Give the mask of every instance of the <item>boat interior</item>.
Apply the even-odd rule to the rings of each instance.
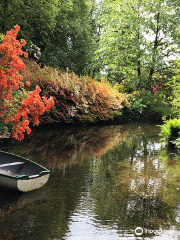
[[[4,152],[0,152],[0,173],[8,174],[9,175],[16,176],[25,175],[30,177],[31,176],[38,175],[41,171],[45,171],[44,170],[42,167],[35,164],[20,157],[9,154]]]

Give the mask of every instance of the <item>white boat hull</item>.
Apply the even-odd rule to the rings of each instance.
[[[22,192],[26,192],[38,189],[39,188],[40,188],[46,184],[49,178],[50,173],[45,175],[29,179],[19,179],[11,178],[4,176],[0,175],[0,186],[4,188],[8,188],[13,190],[17,190]]]
[[[34,190],[39,188],[43,186],[47,183],[50,174],[46,174],[46,175],[35,178],[30,179],[26,180],[17,180],[17,189],[22,192],[26,192]]]

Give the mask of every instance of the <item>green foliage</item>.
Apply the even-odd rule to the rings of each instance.
[[[162,141],[164,141],[166,145],[170,146],[174,146],[175,145],[175,141],[180,137],[180,119],[174,118],[176,119],[171,119],[164,122],[164,123],[161,127],[161,131],[160,136],[162,137]],[[177,145],[179,144],[179,140],[178,139]]]
[[[176,148],[179,149],[180,149],[180,137],[178,137],[174,142]]]
[[[84,0],[72,0],[64,1],[60,0],[58,6],[58,13],[56,17],[56,25],[55,30],[52,34],[51,38],[52,38],[51,42],[45,50],[42,57],[47,64],[52,66],[61,68],[62,70],[66,70],[67,66],[71,70],[80,75],[84,73],[89,70],[89,65],[92,61],[95,44],[96,32],[96,26],[93,17],[94,1]]]
[[[60,0],[36,0],[38,1],[30,0],[28,2],[20,0],[2,0],[0,3],[0,32],[4,33],[9,29],[10,29],[17,24],[21,26],[21,33],[19,37],[27,40],[29,50],[31,48],[30,43],[31,42],[41,49],[42,54],[40,59],[47,64],[65,70],[67,67],[76,73],[81,74],[88,70],[88,65],[90,64],[93,57],[94,47],[96,43],[96,26],[93,14],[95,6],[95,2],[90,0],[66,0],[68,1]]]
[[[130,94],[130,101],[131,105],[129,109],[131,111],[137,116],[137,115],[141,115],[146,107],[146,105],[142,102],[144,102],[142,98],[136,98],[138,97],[132,94],[131,96]]]
[[[39,0],[36,1],[30,0],[27,2],[20,0],[2,0],[0,3],[0,12],[2,13],[0,16],[0,32],[4,33],[11,28],[17,24],[20,25],[22,30],[20,34],[20,38],[25,38],[28,42],[31,40],[37,45],[41,48],[44,49],[47,45],[49,41],[50,37],[55,26],[55,19],[57,12],[56,7],[58,0],[45,0],[47,1]]]
[[[9,130],[8,126],[5,126],[5,124],[1,122],[0,123],[0,138],[3,136],[7,136],[9,133],[8,128]]]
[[[180,60],[174,63],[170,60],[179,53],[179,37],[180,33],[179,28],[180,21],[179,16],[179,4],[177,0],[116,0],[112,1],[106,0],[97,1],[93,0],[39,0],[35,1],[31,0],[27,2],[20,0],[2,0],[0,3],[0,32],[4,33],[18,23],[22,29],[20,37],[27,40],[27,47],[30,59],[36,59],[37,62],[43,62],[49,66],[66,71],[74,71],[78,76],[87,74],[101,82],[102,75],[121,92],[129,94],[130,107],[124,109],[122,119],[127,120],[159,120],[165,115],[172,115],[171,106],[171,100],[173,100],[173,105],[177,114],[179,114],[180,102],[180,69]],[[84,116],[84,120],[93,121],[94,115],[99,115],[96,113],[104,112],[97,117],[100,119],[107,119],[108,112],[101,106],[108,106],[102,100],[96,96],[96,102],[97,108],[90,108],[90,95],[98,95],[95,88],[91,86],[83,99],[84,104],[80,103],[79,114]],[[157,93],[148,91],[150,87],[156,88],[157,84],[163,90]],[[76,96],[76,94],[73,81],[68,87]],[[86,111],[86,101],[92,114],[87,116]],[[84,85],[78,80],[79,86],[76,86],[78,90]],[[122,111],[114,111],[116,117]],[[65,119],[69,118],[72,120],[67,113]],[[110,113],[111,120],[115,116]],[[164,86],[169,82],[169,88]],[[48,91],[51,86],[47,85]],[[123,84],[123,90],[120,88]]]
[[[147,121],[161,121],[164,116],[171,116],[172,114],[172,109],[170,103],[159,93],[161,92],[153,93],[149,90],[145,90],[137,91],[136,91],[131,94],[129,94],[128,100],[130,104],[130,107],[126,108],[125,107],[123,111],[122,118],[124,120]]]
[[[145,85],[146,89],[156,80],[154,76],[158,71],[162,73],[163,71],[168,69],[170,65],[169,56],[176,55],[179,51],[178,47],[179,23],[179,4],[175,2],[163,0],[126,0],[128,1],[118,0],[111,1],[107,0],[101,0],[101,12],[98,19],[100,27],[100,39],[98,49],[96,52],[96,59],[97,63],[105,73],[110,81],[115,82],[130,82],[131,85],[135,85],[134,91]]]
[[[171,92],[172,97],[171,101],[172,99],[172,104],[174,108],[174,110],[178,115],[179,117],[180,115],[180,59],[176,59],[178,60],[174,61],[174,65],[172,71],[172,77],[169,81],[168,84],[168,86]]]

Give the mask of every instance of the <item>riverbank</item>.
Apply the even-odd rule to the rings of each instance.
[[[112,120],[105,121],[101,121],[94,123],[77,122],[75,123],[64,123],[66,122],[59,124],[55,123],[47,124],[41,124],[38,126],[31,126],[32,132],[36,133],[38,131],[43,131],[43,130],[51,128],[52,129],[59,129],[60,131],[63,130],[63,131],[70,128],[83,128],[98,127],[96,128],[108,127],[112,128],[113,126],[115,127],[119,125],[123,125],[122,126],[129,124],[130,125],[137,124],[144,124],[155,125],[159,125],[163,123],[162,119],[156,119],[142,120],[144,119],[138,120],[125,120],[122,115],[122,118],[120,118]],[[1,134],[0,137],[1,140],[5,139],[9,139],[11,138],[10,134]]]
[[[162,94],[154,92],[154,93],[147,89],[143,89],[142,91],[133,91],[127,94],[124,89],[121,91],[117,86],[113,86],[103,79],[100,81],[91,78],[87,76],[78,76],[67,69],[66,73],[54,68],[46,66],[42,68],[34,61],[30,60],[23,60],[27,68],[21,72],[24,84],[25,91],[30,92],[34,90],[38,85],[41,90],[39,98],[46,99],[53,97],[54,101],[54,106],[47,112],[40,116],[40,120],[38,125],[60,125],[67,126],[71,125],[78,126],[76,125],[111,124],[122,124],[128,122],[161,122],[163,117],[164,116],[171,116],[171,107],[169,103],[162,98]],[[11,125],[5,126],[11,133],[12,123]],[[5,134],[1,134],[0,138],[5,138],[10,137]],[[17,92],[17,97],[21,97]]]
[[[62,72],[54,68],[46,66],[42,68],[34,61],[18,58],[23,67],[16,71],[20,74],[16,86],[12,85],[8,94],[5,88],[2,92],[8,98],[4,100],[4,107],[5,111],[1,113],[2,119],[0,119],[0,132],[4,131],[10,133],[15,138],[20,140],[24,138],[24,133],[30,134],[31,130],[29,127],[30,124],[37,125],[41,124],[84,123],[94,123],[112,120],[116,117],[121,115],[122,108],[128,104],[128,102],[125,94],[120,92],[112,86],[105,80],[98,81],[87,76],[78,76],[71,72],[67,68],[67,72]],[[13,92],[12,96],[9,94]],[[4,98],[2,94],[2,99]]]

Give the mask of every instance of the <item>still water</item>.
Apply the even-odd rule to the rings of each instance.
[[[109,240],[152,239],[157,240],[180,239],[180,160],[176,153],[166,151],[161,149],[158,134],[160,130],[156,125],[148,124],[135,125],[128,124],[117,126],[63,128],[54,128],[34,130],[30,137],[20,142],[13,141],[8,139],[0,141],[0,149],[26,157],[43,165],[51,170],[51,176],[46,186],[33,192],[22,194],[0,190],[0,239],[35,240]],[[134,230],[138,227],[143,228],[144,232],[142,236],[136,236]]]

